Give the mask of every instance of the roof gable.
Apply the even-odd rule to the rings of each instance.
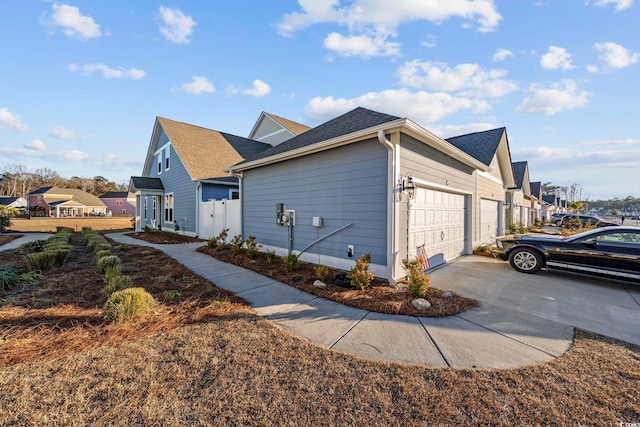
[[[272,146],[244,138],[189,124],[168,119],[161,117],[157,117],[144,169],[143,175],[149,175],[154,162],[154,154],[157,150],[162,131],[166,135],[192,180],[201,180],[216,177],[228,176],[224,169],[243,160],[248,155],[253,155]]]
[[[400,119],[399,117],[389,115],[359,107],[353,110],[305,132],[276,146],[262,152],[253,157],[246,159],[248,161],[252,161],[308,146],[320,142],[325,141],[365,129],[392,121]]]
[[[60,197],[67,197],[67,200],[73,200],[85,206],[104,206],[104,204],[97,196],[90,194],[78,189],[55,187],[46,187],[45,191],[39,192],[44,189],[35,190],[38,191],[30,194],[43,194],[46,202],[50,203],[54,198],[58,199]]]
[[[531,190],[529,178],[528,163],[525,161],[511,163],[515,180],[515,186],[511,188],[522,190],[525,195],[530,196],[531,194]]]
[[[538,182],[531,182],[530,184],[530,188],[532,196],[534,196],[538,199],[541,199],[541,190],[542,186],[540,181],[536,181]]]
[[[507,188],[515,186],[515,180],[512,165],[507,135],[505,127],[495,129],[467,134],[446,139],[445,140],[459,149],[480,161],[487,166],[491,166],[496,156],[504,186]]]
[[[248,137],[248,138],[264,142],[268,142],[272,145],[276,145],[311,129],[310,127],[276,115],[263,111],[254,126]]]

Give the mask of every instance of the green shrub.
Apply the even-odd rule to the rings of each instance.
[[[71,234],[75,231],[73,228],[61,226],[56,226],[56,233],[61,234]]]
[[[324,282],[325,282],[329,274],[329,270],[327,266],[325,265],[317,265],[314,269],[315,278]]]
[[[282,257],[285,267],[287,271],[295,271],[299,269],[300,267],[298,256],[292,253],[290,253],[287,255]]]
[[[490,252],[490,248],[489,245],[483,244],[478,246],[472,251],[475,253],[485,253]]]
[[[108,268],[112,268],[116,266],[120,267],[121,263],[120,258],[114,255],[110,255],[100,258],[98,261],[98,269],[100,273],[104,273],[106,272]]]
[[[27,268],[31,271],[41,271],[39,272],[50,270],[54,267],[56,259],[56,254],[51,251],[45,251],[43,252],[38,252],[27,254],[25,257]]]
[[[11,227],[12,223],[11,219],[9,215],[3,212],[4,213],[0,213],[0,232],[4,232],[7,229]]]
[[[111,254],[110,250],[106,249],[102,250],[100,250],[95,253],[96,260],[99,260],[104,257],[107,256],[111,255]]]
[[[277,258],[275,250],[270,250],[266,251],[265,255],[269,264],[275,262],[276,258]]]
[[[47,241],[43,240],[37,240],[35,241],[34,241],[22,244],[18,249],[18,253],[25,254],[37,252],[42,252]]]
[[[142,288],[128,288],[112,293],[107,300],[103,308],[103,314],[107,321],[120,322],[135,321],[143,317],[145,313],[155,305],[155,301],[152,295]]]
[[[241,251],[244,245],[244,240],[243,240],[241,235],[235,235],[229,243],[231,247],[232,252],[237,254]]]
[[[430,283],[430,277],[425,274],[422,267],[422,262],[418,257],[410,261],[408,260],[403,260],[403,267],[407,275],[408,284],[407,285],[407,290],[412,296],[422,298],[427,294]]]
[[[223,246],[226,244],[226,238],[228,237],[228,233],[229,229],[227,228],[228,229],[224,229],[215,237],[211,237],[208,241],[207,243],[209,247],[215,248]]]
[[[57,249],[55,250],[46,250],[42,253],[45,253],[50,252],[52,255],[54,259],[54,266],[57,267],[62,267],[64,264],[70,253],[70,249]]]
[[[129,276],[124,275],[120,274],[115,274],[110,276],[106,276],[107,285],[105,286],[104,291],[108,296],[116,292],[133,286],[133,279]]]
[[[5,292],[27,283],[31,282],[41,277],[41,275],[34,271],[23,273],[22,274],[18,268],[10,266],[0,266],[0,292]]]
[[[258,253],[258,251],[261,246],[256,241],[256,237],[254,236],[249,236],[249,237],[244,243],[246,247],[246,252],[249,259],[255,259]]]
[[[351,285],[352,286],[359,289],[363,289],[367,288],[370,284],[374,276],[374,273],[368,271],[371,261],[371,253],[366,253],[368,254],[363,254],[360,258],[356,259],[356,265],[347,273],[347,277],[350,281]]]

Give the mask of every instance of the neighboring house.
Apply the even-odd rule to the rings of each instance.
[[[566,211],[562,207],[562,203],[560,197],[555,194],[543,194],[541,197],[546,219],[549,220],[553,213],[562,213]]]
[[[107,214],[115,216],[134,216],[136,212],[135,203],[135,195],[129,192],[107,192],[99,197],[106,206],[107,208]]]
[[[238,178],[223,170],[272,146],[271,145],[229,134],[157,116],[154,126],[143,170],[142,176],[131,178],[129,191],[136,195],[136,231],[140,231],[146,227],[174,230],[189,235],[198,235],[204,238],[211,237],[211,231],[205,231],[202,210],[202,203],[210,200],[234,200],[239,198],[239,189]],[[214,217],[212,212],[208,219]]]
[[[476,189],[475,208],[479,215],[475,215],[475,226],[476,232],[473,239],[474,246],[489,243],[505,233],[506,212],[505,205],[507,189],[517,185],[514,178],[506,128],[501,128],[468,134],[446,139],[446,141],[479,161],[485,166],[485,170],[478,170],[476,174],[477,185]]]
[[[4,206],[16,209],[22,212],[26,210],[27,206],[27,202],[25,198],[19,197],[0,197],[0,206]]]
[[[98,197],[90,194],[78,189],[72,189],[56,187],[43,187],[28,194],[27,195],[27,208],[32,216],[38,216],[69,217],[96,216],[102,216],[106,214],[106,206]]]
[[[5,175],[4,174],[0,174],[0,185],[3,181],[7,182],[11,181],[11,179]]]
[[[536,220],[542,220],[544,215],[548,220],[551,214],[547,217],[547,213],[543,210],[544,206],[543,207],[544,203],[542,199],[542,184],[540,181],[530,182],[531,200],[531,224],[535,223]]]
[[[250,139],[267,143],[274,146],[303,133],[312,128],[266,112],[262,112],[248,137]]]
[[[529,178],[528,162],[524,161],[512,163],[512,167],[516,184],[508,190],[507,199],[509,206],[507,217],[507,223],[516,224],[521,224],[527,227],[531,225],[530,217],[531,205],[531,188]]]
[[[410,120],[361,108],[349,112],[277,145],[227,169],[241,179],[242,223],[243,238],[254,235],[265,250],[274,250],[282,255],[290,250],[304,260],[344,269],[352,267],[356,258],[369,253],[372,259],[372,269],[376,275],[394,281],[406,275],[401,265],[403,259],[416,257],[423,247],[432,267],[471,252],[474,235],[476,172],[490,173],[491,168]],[[511,171],[510,157],[499,150],[500,164],[505,160]],[[512,172],[506,173],[505,185],[513,186]],[[501,203],[505,199],[503,190],[495,199]]]

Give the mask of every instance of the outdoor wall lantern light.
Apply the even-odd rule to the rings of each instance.
[[[407,175],[407,177],[402,179],[402,192],[406,194],[408,194],[407,195],[409,199],[413,199],[415,194],[415,190],[416,188],[411,175]]]

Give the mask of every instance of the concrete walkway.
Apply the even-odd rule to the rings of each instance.
[[[0,246],[0,251],[16,249],[23,244],[33,241],[40,240],[46,240],[53,235],[50,233],[28,232],[30,233],[15,233],[18,234],[22,234],[22,236],[16,239],[15,239],[8,243]]]
[[[195,251],[202,243],[170,245],[155,245],[117,233],[110,233],[108,237],[119,243],[154,247],[164,252],[194,272],[210,280],[219,287],[230,291],[248,301],[259,315],[272,321],[293,334],[328,348],[375,360],[399,362],[437,367],[476,368],[511,368],[550,361],[566,352],[572,345],[574,327],[499,307],[486,305],[446,318],[423,318],[375,313],[342,305],[304,292],[251,271],[215,259]]]

